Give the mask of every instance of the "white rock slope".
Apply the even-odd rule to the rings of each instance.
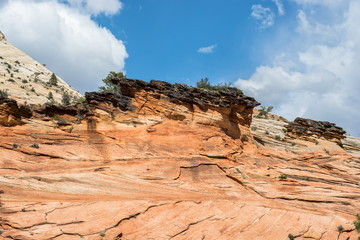
[[[52,85],[48,83],[53,73],[47,69],[44,65],[34,60],[25,53],[15,47],[7,41],[4,35],[0,32],[0,90],[7,91],[9,96],[21,103],[27,102],[29,104],[43,104],[49,101],[49,93],[51,92],[53,96],[53,100],[60,103],[63,95],[66,91],[73,99],[75,99],[83,96],[75,90],[57,75],[57,85]]]

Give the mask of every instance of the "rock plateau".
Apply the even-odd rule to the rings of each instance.
[[[327,239],[356,240],[358,236],[353,224],[356,214],[360,212],[360,140],[352,137],[343,138],[344,133],[328,138],[328,131],[333,125],[326,125],[322,132],[301,124],[305,133],[315,130],[308,136],[294,134],[290,124],[278,117],[267,119],[252,118],[257,101],[240,93],[236,89],[230,88],[217,91],[207,91],[180,84],[171,84],[160,81],[147,82],[131,79],[115,78],[111,81],[121,87],[121,94],[103,93],[85,93],[85,102],[67,106],[43,104],[27,104],[7,98],[0,98],[0,239],[51,239],[55,240],[106,239],[124,240],[137,239],[272,239],[288,239],[292,236],[296,239]],[[344,231],[337,231],[341,225]]]

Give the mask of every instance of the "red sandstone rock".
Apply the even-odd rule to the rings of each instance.
[[[334,143],[320,140],[317,144],[299,139],[285,138],[278,140],[263,133],[250,133],[252,108],[257,104],[249,99],[230,102],[222,107],[203,96],[194,101],[174,97],[174,93],[138,87],[121,96],[102,94],[87,94],[89,109],[79,106],[75,116],[59,110],[43,111],[34,111],[32,118],[21,117],[22,125],[0,126],[0,185],[1,193],[0,228],[4,231],[0,238],[25,239],[237,239],[288,239],[288,233],[299,239],[337,239],[339,234],[336,228],[341,225],[346,229],[340,235],[339,239],[357,239],[357,234],[352,223],[360,208],[359,167],[360,159],[346,152]],[[54,112],[73,125],[58,125],[58,120],[50,118]],[[156,83],[158,90],[164,83]],[[40,148],[31,147],[35,142]],[[278,178],[282,175],[287,177],[282,180]]]

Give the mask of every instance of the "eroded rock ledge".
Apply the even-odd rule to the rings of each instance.
[[[171,84],[167,82],[156,80],[151,80],[150,83],[141,80],[121,78],[113,78],[112,82],[120,86],[122,94],[129,97],[135,97],[135,93],[143,90],[167,96],[172,102],[179,103],[189,103],[196,104],[200,106],[210,106],[214,107],[217,106],[227,108],[238,106],[241,106],[245,109],[251,108],[252,109],[260,104],[254,98],[246,96],[238,91],[238,89],[230,87],[228,88],[221,88],[208,91],[203,89],[190,87],[185,84]]]
[[[306,119],[298,117],[293,122],[289,123],[286,127],[289,135],[294,137],[301,138],[306,139],[304,140],[309,140],[317,138],[323,138],[327,140],[335,142],[341,145],[341,139],[345,138],[344,134],[347,133],[342,128],[333,123],[325,121],[317,121],[309,119]]]

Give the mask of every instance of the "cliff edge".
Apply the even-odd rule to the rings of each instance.
[[[254,131],[253,109],[260,103],[232,89],[221,91],[207,91],[180,84],[171,84],[160,81],[147,82],[130,79],[112,79],[113,83],[121,86],[121,94],[103,93],[85,93],[85,102],[69,106],[53,105],[23,105],[8,99],[0,99],[0,225],[2,238],[19,239],[234,239],[288,239],[289,233],[297,239],[357,239],[353,223],[360,208],[360,196],[359,179],[360,159],[344,150],[336,143],[323,139],[318,140],[318,144],[306,140],[287,137],[280,122],[277,128],[285,135],[278,138],[266,133],[259,127]],[[337,228],[341,225],[343,230],[340,234]]]

